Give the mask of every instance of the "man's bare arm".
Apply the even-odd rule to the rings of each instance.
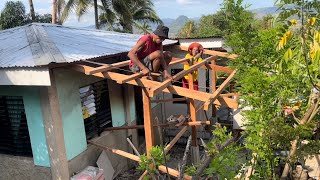
[[[137,42],[135,46],[129,51],[128,56],[132,62],[138,66],[141,70],[148,68],[146,67],[145,67],[143,63],[142,64],[136,54],[144,47],[144,42],[142,41],[138,41],[140,42]]]

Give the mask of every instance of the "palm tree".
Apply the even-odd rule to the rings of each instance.
[[[195,33],[196,29],[195,22],[192,20],[190,20],[185,23],[185,24],[180,30],[178,34],[178,37],[183,38],[189,38]]]
[[[30,11],[32,22],[36,21],[35,20],[35,13],[33,4],[33,0],[29,0]]]
[[[78,20],[88,11],[90,7],[94,6],[95,18],[95,25],[97,29],[99,28],[98,19],[98,7],[97,0],[68,0],[67,4],[66,2],[65,4],[65,0],[59,0],[57,1],[61,1],[61,10],[62,12],[60,18],[61,23],[63,23],[68,17],[71,12],[71,11],[75,11],[76,14],[78,18]],[[63,6],[63,11],[62,9]],[[63,5],[64,4],[66,5]]]
[[[102,4],[103,5],[99,7],[102,12],[99,17],[100,21],[101,21],[101,25],[105,25],[111,29],[122,27],[122,31],[133,33],[133,26],[145,32],[149,30],[150,27],[146,26],[146,22],[158,23],[158,24],[163,22],[160,19],[153,8],[153,4],[151,0],[138,0],[134,1],[130,0],[101,0]]]
[[[57,3],[57,0],[52,0],[52,24],[56,24],[57,9],[57,5],[56,7]]]

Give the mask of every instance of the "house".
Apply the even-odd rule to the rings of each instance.
[[[135,88],[131,85],[120,85],[113,81],[87,75],[65,68],[71,64],[81,60],[105,61],[109,63],[120,62],[127,59],[126,54],[138,39],[140,35],[127,34],[67,27],[49,24],[30,24],[21,27],[0,31],[0,157],[0,179],[54,179],[65,178],[65,174],[71,175],[83,169],[89,165],[94,165],[101,151],[92,145],[87,144],[87,140],[93,139],[97,142],[131,152],[125,139],[129,136],[138,148],[139,144],[137,130],[108,132],[102,131],[108,127],[117,127],[137,124],[139,107],[136,108]],[[128,168],[130,164],[127,159],[114,154],[107,153],[117,174],[121,170]],[[161,108],[154,103],[153,107],[154,113],[160,112]],[[163,43],[168,46],[177,42],[173,40],[167,40]]]
[[[224,46],[224,41],[223,37],[219,36],[211,36],[209,37],[203,37],[181,38],[176,38],[176,40],[178,40],[180,45],[183,46],[188,47],[191,43],[196,42],[202,44],[205,49],[215,50],[218,51],[227,52],[229,49]]]
[[[73,174],[80,171],[89,165],[94,165],[102,150],[107,148],[107,153],[116,174],[128,168],[132,163],[124,157],[129,157],[133,160],[139,161],[139,157],[127,152],[132,152],[125,139],[130,137],[135,147],[142,146],[137,129],[131,127],[136,124],[143,124],[146,150],[148,156],[157,136],[153,131],[155,116],[163,123],[168,114],[164,105],[161,101],[172,101],[166,96],[179,95],[188,98],[191,116],[190,121],[179,125],[179,131],[166,147],[167,153],[181,136],[192,127],[192,157],[199,157],[199,150],[197,132],[197,127],[211,124],[208,120],[198,121],[196,110],[196,100],[203,104],[199,109],[209,110],[211,106],[221,105],[236,109],[239,104],[227,94],[222,93],[237,71],[214,64],[216,56],[230,57],[234,55],[213,51],[205,52],[211,56],[202,62],[192,66],[187,71],[183,71],[172,79],[168,79],[161,82],[145,79],[139,73],[131,74],[128,70],[127,53],[136,42],[140,35],[65,27],[51,24],[31,24],[0,32],[0,108],[0,158],[2,162],[0,166],[0,177],[6,179],[68,179]],[[209,92],[182,88],[171,83],[199,68],[203,68],[211,71],[229,74],[228,78],[217,88],[213,86],[215,91]],[[180,51],[185,49],[181,46],[176,46],[176,40],[164,40],[164,45],[166,50]],[[170,168],[169,173],[174,176],[180,173],[176,170]],[[216,73],[212,73],[211,84],[216,82]],[[174,60],[171,65],[182,63],[187,60]],[[112,127],[126,130],[108,131]],[[166,172],[165,166],[158,166],[161,171]]]

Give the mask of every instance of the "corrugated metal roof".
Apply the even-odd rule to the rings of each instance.
[[[68,27],[50,24],[33,23],[28,25],[2,31],[0,31],[0,67],[31,67],[45,65],[55,62],[56,63],[70,62],[107,56],[127,52],[134,46],[136,42],[142,35],[130,34],[107,31]],[[172,40],[165,40],[162,44],[167,45],[176,43],[178,41]]]

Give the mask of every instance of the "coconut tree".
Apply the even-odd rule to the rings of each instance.
[[[30,12],[32,21],[34,22],[35,20],[35,13],[33,4],[33,0],[29,0]]]
[[[153,8],[153,4],[151,0],[138,0],[134,1],[130,0],[119,0],[115,1],[107,0],[101,0],[102,4],[100,7],[101,13],[99,17],[101,24],[106,26],[110,29],[118,29],[120,25],[122,31],[132,33],[134,27],[138,28],[144,32],[148,31],[149,26],[145,26],[147,22],[158,23],[158,24],[163,22],[160,19]]]
[[[97,0],[68,0],[65,4],[65,0],[59,0],[57,1],[61,1],[61,5],[60,9],[62,13],[60,19],[61,23],[65,22],[71,12],[73,11],[75,12],[77,17],[78,17],[78,21],[85,13],[87,13],[90,7],[94,6],[95,16],[95,24],[97,29],[98,27],[98,15]]]

